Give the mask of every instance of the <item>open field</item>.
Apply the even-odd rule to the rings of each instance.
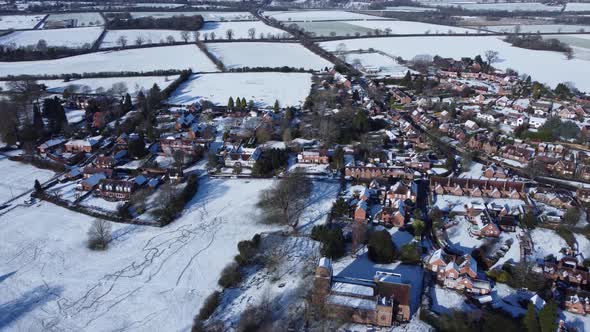
[[[590,61],[590,35],[548,35],[543,38],[554,38],[566,43],[571,46],[574,52],[574,57],[581,59]]]
[[[195,11],[193,12],[131,12],[131,16],[134,18],[150,16],[156,18],[170,17],[182,15],[188,16],[197,15],[202,15],[205,21],[230,21],[253,20],[257,20],[251,13],[247,12],[219,12],[209,11],[205,12],[199,11]]]
[[[443,3],[430,3],[434,6],[447,7],[460,7],[466,10],[473,11],[506,11],[510,12],[527,11],[557,12],[562,10],[563,6],[551,6],[540,3],[525,3],[521,2],[515,3],[483,3],[461,2],[447,2]]]
[[[40,40],[45,40],[49,47],[87,48],[90,48],[95,41],[99,38],[103,30],[101,27],[88,27],[86,28],[80,28],[45,30],[15,31],[7,35],[0,37],[0,45],[7,46],[21,47],[36,46]]]
[[[100,48],[104,48],[121,47],[118,43],[119,38],[123,37],[126,38],[127,45],[138,45],[137,39],[141,39],[141,45],[158,44],[164,44],[168,42],[167,39],[169,35],[176,41],[182,41],[181,31],[175,30],[166,30],[144,29],[126,29],[124,30],[109,30],[101,43]],[[191,32],[190,37],[191,42],[193,37]]]
[[[279,21],[307,22],[318,21],[328,21],[351,20],[374,20],[387,19],[377,16],[375,16],[348,12],[340,10],[326,10],[322,11],[318,10],[311,10],[309,11],[277,11],[279,12],[268,11],[264,13],[265,16],[273,18]]]
[[[214,74],[193,75],[190,80],[182,84],[171,96],[167,103],[178,105],[188,105],[201,100],[207,100],[218,105],[227,105],[229,97],[244,97],[248,100],[252,100],[259,107],[273,107],[275,100],[279,100],[280,106],[301,106],[310,92],[311,84],[311,74],[303,73],[220,73]]]
[[[452,33],[457,34],[474,33],[478,30],[417,22],[389,20],[373,20],[371,21],[342,21],[302,22],[294,23],[306,31],[314,33],[317,36],[330,36],[335,34],[337,36],[355,36],[375,35],[377,29],[382,36],[388,33],[392,35],[399,34],[445,34]]]
[[[99,26],[104,25],[104,20],[100,13],[94,12],[90,12],[86,13],[72,13],[54,14],[50,14],[45,23],[44,27],[47,28],[62,21],[73,20],[74,24],[73,28],[74,27],[95,26]]]
[[[527,33],[558,33],[590,31],[590,26],[576,25],[564,25],[548,24],[546,25],[518,25],[520,32]],[[516,25],[502,25],[500,26],[491,26],[485,27],[485,29],[496,32],[501,32],[514,33]]]
[[[226,67],[230,69],[235,68],[252,67],[269,67],[273,68],[286,66],[289,67],[319,70],[326,67],[331,68],[332,64],[326,60],[308,50],[301,45],[296,43],[275,43],[253,42],[245,42],[243,43],[211,43],[207,44],[208,49],[223,62]]]
[[[47,15],[40,14],[38,15],[12,15],[0,16],[0,30],[19,29],[32,29]]]
[[[196,72],[201,71],[217,71],[215,65],[194,45],[173,46],[159,47],[93,53],[52,60],[12,62],[0,62],[0,76],[17,75],[56,75],[72,73],[113,72],[145,72],[159,70],[180,69],[191,69]]]
[[[58,93],[62,93],[66,88],[71,87],[73,88],[75,92],[94,93],[111,89],[114,84],[122,83],[127,87],[128,91],[131,95],[135,95],[141,90],[149,90],[155,83],[163,90],[176,79],[178,78],[178,75],[172,75],[170,76],[152,76],[130,77],[89,78],[83,79],[72,80],[65,82],[62,80],[40,80],[39,83],[47,86],[47,92]]]
[[[206,22],[203,27],[199,31],[202,35],[201,39],[204,39],[204,34],[209,35],[210,40],[211,33],[215,33],[216,39],[227,39],[227,31],[231,29],[233,31],[233,35],[232,39],[251,39],[249,32],[250,29],[254,29],[255,34],[254,34],[257,39],[263,36],[266,38],[272,37],[273,38],[293,38],[290,34],[284,31],[267,25],[259,21],[246,21],[242,22]]]
[[[577,59],[567,60],[563,54],[556,52],[531,50],[513,47],[497,37],[448,37],[442,36],[440,37],[398,37],[394,39],[380,38],[343,40],[321,43],[321,46],[330,51],[335,51],[343,47],[346,51],[373,48],[395,56],[400,56],[405,59],[411,59],[417,55],[438,55],[444,57],[452,57],[458,59],[467,56],[483,55],[485,51],[490,49],[499,51],[500,61],[493,65],[501,69],[511,68],[523,73],[531,75],[533,79],[554,86],[562,82],[571,82],[582,91],[590,91],[590,82],[587,78],[590,73],[590,66],[588,61]]]
[[[218,287],[217,280],[223,267],[234,259],[239,241],[249,239],[256,233],[274,228],[259,224],[255,206],[260,191],[272,184],[273,180],[259,180],[254,181],[202,179],[198,193],[179,220],[165,228],[113,224],[113,241],[106,252],[92,252],[85,247],[86,233],[92,219],[44,202],[37,207],[19,208],[0,218],[4,234],[12,234],[0,242],[0,264],[3,268],[0,296],[3,300],[3,313],[9,312],[9,316],[1,315],[0,328],[12,330],[43,330],[51,323],[52,329],[78,331],[130,330],[135,331],[183,331],[188,330],[205,297]]]
[[[33,188],[35,179],[39,180],[42,183],[51,178],[54,174],[52,171],[40,169],[33,166],[22,163],[9,160],[6,156],[0,155],[0,168],[3,172],[0,172],[0,204]]]
[[[582,12],[582,11],[586,12],[590,12],[590,3],[584,2],[578,2],[574,3],[572,2],[568,2],[565,9],[565,12]]]

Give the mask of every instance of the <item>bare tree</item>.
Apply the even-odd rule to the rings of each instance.
[[[198,31],[194,31],[193,34],[193,38],[195,42],[198,42],[200,39],[200,32]]]
[[[248,30],[248,34],[251,39],[255,39],[256,31],[257,30],[253,27],[249,29]]]
[[[494,63],[496,63],[499,59],[499,52],[497,51],[491,50],[487,50],[484,54],[484,55],[489,66],[490,66]]]
[[[136,38],[135,43],[137,46],[141,46],[145,41],[145,39],[140,35]]]
[[[299,172],[295,172],[290,174],[283,178],[272,187],[262,193],[258,206],[263,210],[264,216],[264,221],[270,223],[276,223],[288,225],[295,229],[299,222],[300,217],[306,206],[307,200],[310,194],[312,185],[309,179]]]
[[[125,47],[127,45],[127,41],[128,41],[126,36],[123,35],[121,36],[117,39],[117,44],[122,47]]]
[[[215,40],[216,34],[212,31],[210,34],[210,38],[211,40]]]
[[[228,40],[232,40],[233,39],[234,33],[232,29],[227,29],[226,32],[226,36]]]
[[[190,32],[188,31],[182,31],[181,33],[181,37],[184,41],[185,43],[189,43],[188,42],[190,38]]]
[[[122,82],[117,82],[113,84],[111,88],[111,92],[115,95],[117,95],[121,97],[128,92],[128,89],[126,83]]]
[[[166,38],[167,43],[172,44],[176,41],[175,40],[173,36],[172,35],[168,35]]]
[[[109,242],[112,240],[112,236],[111,232],[112,228],[111,222],[106,220],[100,219],[95,219],[91,225],[88,231],[88,248],[92,250],[105,250],[108,246]]]

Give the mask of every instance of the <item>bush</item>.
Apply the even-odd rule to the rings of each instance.
[[[559,226],[556,230],[556,232],[559,236],[563,238],[569,246],[573,246],[576,242],[575,238],[571,230],[564,226]]]
[[[502,283],[508,283],[511,277],[511,275],[506,271],[498,269],[494,269],[496,270],[491,270],[487,272],[487,276],[491,279],[497,282]]]
[[[198,314],[197,318],[202,321],[207,320],[214,312],[219,305],[221,298],[221,293],[218,291],[214,291],[213,293],[208,296],[205,300],[205,301]]]
[[[400,259],[403,263],[410,264],[416,264],[420,263],[421,254],[421,250],[420,246],[416,243],[410,243],[405,245],[400,248]]]
[[[393,243],[391,239],[391,235],[385,230],[373,232],[369,235],[368,248],[368,257],[373,261],[380,264],[391,263],[395,260],[396,256],[395,248]]]
[[[343,256],[345,252],[345,248],[346,244],[341,228],[336,226],[320,225],[316,225],[312,230],[311,238],[322,243],[321,252],[322,255],[333,259],[339,258]]]
[[[235,261],[241,266],[251,263],[255,257],[260,243],[260,235],[256,234],[251,240],[246,240],[238,242],[238,248],[239,254],[235,256]]]
[[[233,262],[229,264],[222,270],[220,278],[218,281],[219,285],[225,288],[232,288],[237,286],[241,282],[242,278],[242,274],[240,270],[240,266],[237,263]]]

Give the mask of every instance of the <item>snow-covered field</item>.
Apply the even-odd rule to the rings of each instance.
[[[567,247],[566,241],[555,232],[551,230],[538,228],[530,232],[532,238],[533,246],[533,251],[532,256],[536,259],[542,259],[549,255],[554,255],[558,260],[564,255],[560,252],[562,248]]]
[[[313,53],[298,43],[288,43],[238,42],[236,43],[211,43],[207,44],[209,51],[222,61],[225,66],[230,69],[248,67],[283,67],[283,66],[316,70],[320,70],[326,67],[331,68],[333,64]]]
[[[127,29],[123,30],[109,30],[105,36],[99,48],[104,48],[121,47],[118,43],[119,38],[123,37],[126,38],[127,44],[130,46],[139,44],[137,40],[141,39],[141,45],[156,44],[163,44],[168,42],[167,39],[170,35],[176,41],[183,41],[181,34],[183,32],[176,30],[163,30],[141,29]],[[192,32],[190,35],[190,41],[194,41]]]
[[[407,21],[384,20],[356,21],[330,21],[308,22],[300,22],[294,23],[304,30],[315,34],[315,36],[330,36],[335,34],[337,36],[350,36],[357,35],[361,36],[370,35],[375,35],[375,30],[378,29],[382,35],[386,34],[386,29],[390,30],[389,34],[393,35],[400,34],[443,34],[452,33],[457,34],[476,33],[477,30],[458,27]]]
[[[547,25],[519,25],[520,32],[525,33],[535,33],[539,32],[544,33],[558,33],[577,32],[586,31],[590,32],[590,26],[578,25],[545,24]],[[515,25],[502,25],[498,26],[487,26],[485,29],[496,32],[502,32],[513,33],[515,30]]]
[[[274,12],[270,11],[264,13],[265,16],[273,18],[279,21],[295,21],[293,22],[302,21],[327,21],[350,20],[374,20],[387,19],[378,16],[368,15],[349,12],[338,10],[311,10],[309,11],[282,11]]]
[[[47,15],[8,15],[4,16],[0,16],[0,30],[19,29],[32,29]]]
[[[49,47],[87,48],[90,48],[95,41],[99,38],[103,30],[101,27],[87,27],[85,28],[57,29],[45,30],[16,31],[4,36],[0,37],[0,45],[6,46],[17,47],[37,46],[38,42],[44,39]]]
[[[141,90],[147,90],[157,83],[160,89],[164,89],[176,79],[178,78],[178,75],[172,75],[170,76],[150,76],[128,77],[91,78],[72,80],[65,82],[62,80],[40,80],[39,83],[47,86],[47,91],[54,93],[62,93],[68,87],[73,87],[75,92],[93,93],[97,93],[97,90],[102,91],[107,91],[112,88],[114,84],[123,83],[131,95],[134,95]]]
[[[0,329],[36,331],[45,330],[90,331],[187,331],[204,298],[217,288],[217,280],[223,267],[232,260],[237,251],[236,245],[239,241],[251,238],[254,234],[272,229],[257,222],[256,205],[259,192],[272,184],[273,180],[259,180],[253,181],[208,179],[202,178],[198,193],[179,220],[164,228],[113,224],[113,242],[106,252],[92,252],[85,247],[86,234],[92,218],[43,202],[36,207],[19,208],[1,217],[2,237],[0,244],[0,295],[2,301],[0,316]]]
[[[378,29],[382,31],[382,33],[387,29],[391,29],[391,34],[445,34],[450,33],[457,34],[474,33],[478,31],[459,27],[441,25],[407,21],[393,21],[389,20],[387,21],[360,21],[350,22],[352,24],[373,30]]]
[[[566,12],[571,12],[586,11],[590,12],[590,3],[584,2],[585,3],[579,2],[568,2],[565,9]]]
[[[241,22],[206,22],[199,31],[203,36],[200,38],[204,39],[204,34],[208,35],[210,40],[211,33],[215,34],[215,39],[227,39],[227,31],[232,29],[233,33],[232,39],[251,39],[249,32],[250,29],[254,29],[256,40],[262,35],[266,38],[272,37],[275,38],[293,38],[290,34],[284,31],[267,25],[259,21],[243,21]]]
[[[3,172],[0,172],[0,204],[12,198],[32,189],[36,178],[38,180],[42,183],[50,179],[54,174],[52,171],[40,169],[30,165],[9,160],[6,156],[0,155],[0,168]],[[3,273],[2,268],[0,268],[0,277]],[[8,234],[3,231],[2,234]],[[0,321],[0,330],[1,328],[1,319]]]
[[[87,12],[85,13],[72,13],[50,14],[45,22],[45,26],[49,25],[53,22],[58,22],[68,20],[75,20],[75,27],[93,26],[97,26],[104,25],[104,20],[100,13],[96,12]]]
[[[259,107],[272,107],[277,99],[282,106],[301,106],[309,94],[311,86],[311,74],[303,73],[226,73],[194,75],[186,82],[180,85],[178,89],[174,92],[168,101],[169,104],[188,105],[201,100],[206,100],[219,105],[226,105],[230,96],[234,98],[238,97],[253,101]]]
[[[404,65],[398,64],[397,61],[390,57],[379,53],[350,53],[346,55],[346,62],[354,65],[359,64],[361,65],[360,70],[369,75],[374,75],[380,77],[392,77],[399,78],[404,76],[407,72],[410,69]]]
[[[198,15],[202,15],[205,21],[232,21],[253,20],[257,20],[251,13],[247,12],[219,12],[207,11],[203,12],[199,11],[195,11],[193,12],[134,12],[130,13],[133,18],[146,17],[148,16],[156,18],[160,18],[178,16],[182,15],[189,16]]]
[[[12,62],[0,62],[0,76],[17,75],[55,75],[72,73],[113,72],[145,72],[157,70],[182,69],[191,69],[195,72],[202,71],[209,72],[218,70],[214,64],[194,45],[183,45],[179,46],[171,46],[101,52],[87,54],[52,60]]]
[[[577,59],[567,60],[562,53],[546,51],[537,51],[513,47],[509,44],[496,37],[477,37],[473,36],[457,37],[439,36],[441,37],[397,37],[393,39],[384,38],[356,39],[326,42],[319,44],[324,48],[331,51],[339,49],[341,44],[348,50],[352,50],[373,48],[387,53],[394,56],[400,56],[405,59],[411,59],[417,55],[429,54],[433,56],[452,57],[458,59],[467,56],[483,55],[486,50],[495,50],[499,52],[500,61],[493,66],[502,69],[511,68],[523,73],[531,75],[533,79],[554,86],[562,82],[571,82],[579,89],[583,91],[590,91],[590,82],[587,78],[590,74],[590,66],[588,61]]]
[[[541,3],[525,3],[521,2],[515,3],[485,3],[463,2],[451,2],[447,3],[437,3],[432,5],[444,7],[460,7],[466,10],[475,11],[506,11],[510,12],[525,11],[561,11],[564,6],[551,6],[545,5]]]

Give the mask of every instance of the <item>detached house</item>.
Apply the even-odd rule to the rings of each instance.
[[[445,287],[463,291],[473,294],[483,295],[491,293],[491,285],[488,281],[478,279],[478,272],[477,263],[471,255],[466,255],[459,257],[446,254],[442,249],[438,249],[432,254],[428,260],[428,270],[436,274],[437,282]]]
[[[298,163],[315,164],[328,164],[329,162],[329,158],[325,151],[304,151],[299,154],[298,153],[297,159]]]

